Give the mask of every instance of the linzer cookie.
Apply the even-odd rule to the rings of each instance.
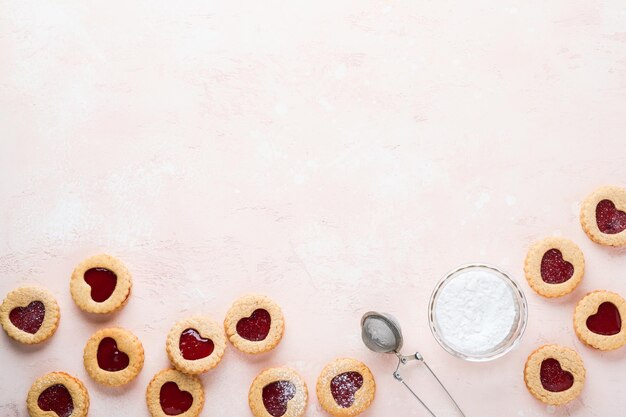
[[[0,307],[0,323],[9,336],[20,343],[29,344],[41,343],[51,337],[56,331],[60,317],[59,307],[53,295],[46,289],[34,286],[26,286],[15,289],[8,294]]]
[[[573,291],[579,284],[583,278],[585,265],[583,253],[575,243],[568,239],[557,237],[549,237],[533,244],[526,257],[524,270],[527,281],[533,290],[544,297],[560,297]]]
[[[308,393],[306,384],[301,376],[295,371],[289,368],[270,368],[260,373],[255,379],[250,387],[249,396],[249,405],[254,417],[300,417],[304,416],[307,403]]]
[[[317,380],[316,393],[322,408],[334,417],[352,417],[362,413],[369,407],[375,396],[376,387],[373,375],[366,365],[354,359],[348,358],[341,358],[333,361],[325,366]]]
[[[233,345],[240,351],[251,354],[256,354],[269,351],[276,347],[282,339],[284,331],[284,318],[280,307],[273,301],[267,297],[259,295],[248,295],[236,300],[227,313],[224,324],[227,336]]]
[[[537,399],[548,405],[563,405],[579,396],[583,388],[586,374],[583,362],[577,352],[569,348],[558,345],[544,345],[532,353],[527,360],[524,371],[524,379],[528,390]]]
[[[577,336],[583,343],[600,350],[611,350],[619,348],[626,344],[626,331],[622,323],[622,317],[626,316],[626,301],[619,295],[615,293],[607,291],[595,291],[588,294],[578,302],[574,314],[574,328]]]
[[[166,346],[167,353],[172,364],[180,371],[189,374],[197,374],[206,372],[219,364],[223,357],[226,345],[226,341],[223,328],[217,323],[209,318],[203,317],[194,317],[180,321],[173,326],[168,335]]]
[[[72,273],[70,284],[71,295],[77,305],[86,312],[104,314],[119,310],[128,302],[132,285],[130,273],[121,261],[109,255],[101,254],[89,258],[80,263]]]
[[[612,186],[605,186],[597,189],[583,201],[581,208],[580,219],[582,227],[591,240],[602,245],[617,246],[621,246],[626,244],[626,192],[623,188]]]
[[[156,374],[150,382],[147,388],[146,395],[146,400],[148,409],[152,417],[167,417],[171,416],[186,417],[197,417],[203,409],[205,399],[202,384],[199,378],[195,376],[185,374],[173,369],[165,369]]]
[[[144,352],[142,344],[136,336],[127,330],[119,328],[107,328],[96,332],[88,341],[84,351],[84,366],[91,377],[96,381],[104,385],[113,386],[123,385],[133,380],[143,368],[144,360]]]
[[[31,387],[27,396],[27,407],[30,417],[87,417],[90,403],[88,392],[82,382],[76,378],[64,372],[54,372],[45,375],[36,380]]]

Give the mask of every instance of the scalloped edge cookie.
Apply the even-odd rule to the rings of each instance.
[[[366,410],[371,404],[375,397],[376,387],[375,381],[373,375],[368,367],[363,363],[355,359],[349,358],[339,358],[332,361],[325,366],[318,378],[316,388],[316,392],[318,400],[323,409],[335,417],[354,417]],[[346,372],[358,372],[363,378],[363,385],[356,391],[353,404],[347,408],[341,407],[335,400],[332,394],[330,385],[334,377]]]
[[[586,372],[582,359],[576,351],[570,348],[564,346],[553,344],[541,346],[530,354],[526,362],[524,370],[524,381],[529,392],[537,399],[545,404],[558,406],[569,402],[578,397],[582,391],[585,382]],[[574,382],[572,386],[565,391],[559,392],[552,392],[545,389],[541,383],[540,372],[541,365],[544,360],[551,358],[558,360],[562,369],[571,373],[574,377]]]
[[[39,408],[38,401],[39,397],[43,391],[52,386],[59,384],[65,386],[71,395],[74,407],[71,417],[87,417],[90,404],[89,394],[84,384],[78,379],[64,372],[53,372],[42,376],[35,381],[30,388],[27,397],[27,406],[28,412],[31,417],[49,417],[51,416],[58,417],[57,414],[51,411],[44,411]]]
[[[280,417],[302,417],[306,409],[308,397],[308,390],[304,379],[293,369],[286,367],[280,367],[276,368],[270,368],[263,371],[256,376],[251,385],[248,398],[250,408],[254,417],[273,417],[267,411],[264,405],[262,394],[264,387],[276,381],[288,381],[295,385],[296,391],[295,395],[287,404],[287,411]]]
[[[245,353],[254,354],[264,353],[273,349],[280,343],[284,334],[284,317],[281,309],[278,304],[266,296],[253,294],[244,296],[236,300],[227,312],[224,322],[224,327],[228,338],[235,348]],[[240,319],[250,317],[256,309],[264,309],[270,314],[271,320],[270,330],[266,338],[261,341],[252,341],[245,339],[238,334],[236,328]]]
[[[620,232],[615,234],[607,234],[600,231],[597,225],[596,216],[596,208],[599,202],[606,199],[612,201],[617,209],[621,211],[626,211],[626,190],[620,187],[614,186],[602,186],[595,190],[583,200],[581,205],[580,218],[581,226],[590,239],[598,244],[610,246],[621,246],[626,245],[626,230]]]
[[[205,400],[202,382],[197,376],[189,375],[183,373],[175,369],[165,369],[158,372],[152,379],[148,385],[146,391],[146,403],[149,411],[152,417],[171,417],[163,411],[160,401],[160,394],[161,388],[165,383],[170,382],[176,383],[179,389],[190,393],[193,398],[193,402],[190,408],[183,413],[177,415],[177,417],[197,417],[203,409]]]
[[[589,293],[578,302],[575,308],[574,315],[574,329],[577,336],[584,344],[602,351],[618,349],[626,344],[626,326],[624,326],[624,318],[626,318],[626,301],[618,294],[613,292],[602,290],[598,290]],[[586,323],[589,316],[596,314],[600,305],[605,302],[610,302],[616,306],[622,319],[622,325],[619,333],[608,336],[595,333],[588,329]]]
[[[526,278],[531,288],[539,295],[550,298],[559,297],[571,293],[580,283],[584,275],[585,263],[583,254],[579,247],[572,241],[568,239],[559,237],[549,237],[534,243],[530,248],[526,256],[524,269]],[[545,253],[552,249],[559,250],[564,260],[572,264],[574,268],[573,276],[563,283],[555,284],[547,283],[542,279],[541,270],[541,264]]]
[[[73,300],[80,309],[86,312],[98,314],[107,314],[119,310],[126,305],[130,296],[132,285],[132,279],[130,273],[122,262],[115,257],[105,254],[99,254],[83,260],[74,270],[71,276],[70,283],[70,289]],[[105,268],[114,273],[117,277],[116,287],[110,297],[102,302],[97,302],[92,299],[91,294],[91,286],[85,282],[84,275],[86,271],[93,268]]]
[[[85,368],[92,379],[101,384],[109,386],[119,386],[124,385],[135,379],[142,369],[144,362],[144,349],[139,339],[132,333],[126,329],[118,328],[106,328],[98,331],[92,335],[85,346],[83,360]],[[128,355],[129,363],[125,369],[113,372],[105,370],[99,367],[97,358],[97,354],[100,343],[103,339],[108,337],[113,338],[117,345],[118,350]]]
[[[226,346],[226,340],[222,326],[213,320],[207,317],[191,317],[177,322],[171,329],[168,335],[166,343],[166,350],[169,358],[173,366],[180,371],[185,373],[194,375],[206,372],[216,367],[222,361]],[[214,350],[210,355],[204,358],[195,360],[188,360],[183,357],[179,347],[180,339],[182,332],[190,328],[196,330],[201,337],[210,339],[214,345]]]
[[[40,343],[50,338],[57,330],[60,318],[60,310],[57,302],[53,295],[47,289],[37,286],[23,286],[10,291],[0,306],[0,323],[7,334],[9,336],[16,341],[25,344],[35,344]],[[32,334],[24,331],[16,327],[10,320],[10,314],[13,309],[20,307],[25,307],[35,301],[39,301],[44,304],[45,312],[43,321],[36,333]]]

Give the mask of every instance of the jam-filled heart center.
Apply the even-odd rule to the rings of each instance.
[[[287,411],[287,405],[290,400],[293,399],[296,393],[296,388],[294,384],[289,381],[283,380],[279,380],[271,383],[265,386],[262,391],[262,396],[264,407],[271,416],[276,417],[283,416]]]
[[[569,262],[564,260],[561,251],[557,249],[550,249],[544,253],[541,262],[541,276],[543,281],[550,284],[559,284],[567,281],[574,275],[574,266]]]
[[[240,319],[236,326],[237,333],[243,338],[250,341],[261,341],[265,339],[269,333],[271,326],[271,317],[268,311],[264,309],[256,309],[250,317]]]
[[[110,372],[116,372],[127,368],[129,364],[129,358],[127,354],[119,350],[118,350],[116,341],[113,338],[107,337],[102,339],[98,347],[97,354],[97,361],[100,368]]]
[[[47,388],[39,395],[37,403],[39,408],[44,411],[51,411],[55,413],[60,417],[70,417],[74,410],[74,404],[69,390],[63,384],[56,384]]]
[[[23,331],[34,335],[40,328],[44,320],[45,314],[45,305],[40,301],[32,301],[27,307],[17,307],[11,310],[9,314],[9,319],[14,326]]]
[[[214,344],[211,339],[202,337],[197,330],[190,328],[182,331],[179,341],[179,348],[184,359],[189,360],[198,360],[209,356],[214,350]]]
[[[330,385],[332,395],[336,402],[340,407],[347,408],[351,407],[354,402],[356,393],[363,385],[363,376],[357,372],[352,371],[339,374],[332,379]]]
[[[596,313],[597,314],[592,315],[587,318],[586,324],[589,330],[597,334],[609,336],[617,334],[621,331],[621,316],[616,306],[610,302],[605,302],[600,304]]]
[[[596,207],[596,222],[599,229],[602,233],[609,234],[616,234],[621,232],[626,229],[626,213],[617,209],[611,200],[606,199],[599,202]]]
[[[98,303],[106,301],[111,296],[115,289],[117,284],[117,275],[109,269],[97,267],[99,268],[91,268],[84,273],[84,280],[91,288],[91,298]]]
[[[175,382],[169,381],[162,385],[159,396],[161,408],[166,415],[178,415],[184,413],[191,408],[193,401],[193,396],[189,392],[181,390]]]
[[[548,358],[541,363],[540,374],[540,380],[542,385],[547,391],[554,392],[560,392],[565,391],[572,387],[574,380],[572,373],[563,370],[558,360],[552,358]]]

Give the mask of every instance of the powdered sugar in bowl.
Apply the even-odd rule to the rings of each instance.
[[[520,340],[525,330],[527,321],[527,304],[524,294],[514,280],[497,268],[482,264],[470,264],[459,267],[447,274],[436,286],[431,297],[429,307],[429,321],[431,330],[435,338],[442,347],[454,356],[470,361],[489,361],[502,356],[511,350]]]

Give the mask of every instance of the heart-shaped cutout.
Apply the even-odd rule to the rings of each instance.
[[[91,268],[84,273],[84,280],[91,288],[91,297],[94,301],[99,303],[107,300],[111,296],[115,289],[117,284],[117,275],[108,269],[104,268]]]
[[[271,416],[276,417],[283,416],[287,410],[287,403],[292,399],[293,399],[296,393],[296,388],[294,384],[289,381],[282,380],[273,382],[265,386],[262,391],[262,396],[264,407]]]
[[[626,213],[617,209],[611,200],[606,199],[599,202],[596,207],[596,222],[599,229],[602,233],[609,234],[616,234],[621,232],[626,229]]]
[[[343,408],[350,408],[354,402],[356,393],[363,385],[363,376],[357,372],[352,371],[350,372],[346,372],[338,375],[333,378],[330,385],[332,395],[338,405]]]
[[[181,390],[175,382],[169,381],[162,385],[160,392],[160,404],[163,411],[166,415],[179,415],[190,409],[193,403],[193,397],[189,392]]]
[[[118,350],[116,341],[113,338],[107,337],[102,339],[98,347],[97,354],[97,361],[100,368],[110,372],[116,372],[127,368],[129,364],[129,358],[127,354],[119,350]]]
[[[247,318],[243,318],[239,320],[236,326],[237,333],[243,338],[250,341],[261,341],[265,339],[269,333],[271,326],[271,317],[268,311],[264,309],[258,309],[253,312],[251,316]]]
[[[44,411],[51,411],[55,413],[60,417],[70,417],[74,410],[73,400],[69,391],[63,384],[55,384],[45,389],[38,397],[38,407]]]
[[[189,360],[197,360],[210,356],[214,349],[214,344],[211,339],[202,337],[197,330],[189,328],[182,332],[179,341],[179,348],[184,359]]]
[[[569,262],[564,260],[561,251],[557,249],[550,249],[544,253],[541,262],[541,266],[540,268],[542,280],[547,283],[552,284],[559,284],[567,281],[574,275],[574,266]]]
[[[572,373],[563,370],[558,360],[552,358],[548,358],[541,363],[540,374],[540,380],[542,385],[547,391],[554,392],[560,392],[565,391],[572,387],[574,380]]]
[[[11,310],[9,314],[9,319],[14,326],[23,331],[34,335],[40,328],[43,322],[45,315],[45,305],[40,301],[32,301],[27,307],[17,307]]]
[[[610,302],[605,302],[600,304],[596,313],[596,314],[589,316],[586,321],[586,324],[589,330],[597,334],[609,336],[617,334],[621,331],[621,316],[616,306]]]

